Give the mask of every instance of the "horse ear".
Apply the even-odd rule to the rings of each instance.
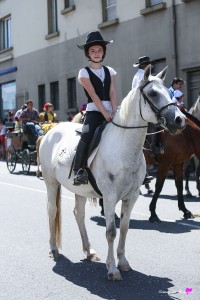
[[[145,68],[143,80],[146,81],[147,81],[150,75],[151,75],[151,71],[152,65],[150,64]]]
[[[164,81],[165,78],[167,73],[168,67],[166,66],[161,72],[156,75],[156,77],[160,78]]]

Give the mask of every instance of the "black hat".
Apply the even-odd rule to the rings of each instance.
[[[133,67],[136,67],[144,64],[148,64],[147,65],[151,63],[150,58],[147,56],[143,56],[139,58],[138,62],[133,64]]]
[[[78,47],[83,50],[93,45],[106,45],[113,42],[112,40],[110,41],[104,41],[102,36],[101,35],[99,31],[95,31],[91,32],[87,35],[85,43],[86,44],[80,45],[77,44]]]

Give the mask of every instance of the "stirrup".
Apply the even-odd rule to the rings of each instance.
[[[74,182],[73,185],[89,184],[88,183],[88,174],[86,170],[87,169],[80,168],[76,174],[74,178]]]

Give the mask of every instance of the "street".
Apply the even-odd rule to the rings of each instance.
[[[36,166],[31,166],[30,175],[23,175],[21,165],[17,164],[14,174],[8,172],[5,161],[0,161],[0,268],[1,272],[0,289],[0,300],[32,300],[37,299],[64,300],[88,300],[105,299],[128,300],[191,299],[195,300],[200,299],[200,266],[199,262],[200,252],[200,202],[194,181],[190,181],[190,189],[195,197],[185,199],[186,207],[198,216],[193,220],[183,220],[183,214],[178,209],[174,179],[167,179],[157,205],[157,214],[163,223],[157,224],[149,223],[149,205],[152,196],[147,195],[144,186],[141,187],[142,194],[135,205],[132,212],[126,244],[126,256],[133,270],[128,272],[122,272],[122,281],[116,282],[108,281],[106,268],[107,244],[105,233],[105,220],[100,215],[100,206],[87,202],[86,209],[86,225],[92,246],[101,258],[101,262],[89,262],[85,260],[78,228],[73,213],[74,202],[73,194],[63,188],[62,193],[62,246],[60,257],[55,261],[48,256],[49,246],[48,242],[49,236],[46,203],[46,191],[44,181],[35,176]],[[116,208],[116,213],[120,216],[120,202]],[[119,235],[119,231],[114,245],[116,250]],[[155,178],[150,185],[154,188]],[[115,221],[118,228],[119,222]]]

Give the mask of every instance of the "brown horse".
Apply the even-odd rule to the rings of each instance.
[[[184,202],[183,191],[183,186],[184,164],[194,153],[200,160],[200,122],[197,120],[196,124],[188,119],[186,128],[180,134],[176,135],[171,135],[166,131],[162,132],[161,141],[164,146],[164,154],[159,154],[157,157],[153,156],[151,151],[145,148],[144,152],[147,164],[148,165],[153,165],[158,161],[158,169],[156,182],[155,187],[155,191],[151,202],[149,207],[151,215],[149,219],[152,222],[161,222],[156,213],[156,205],[158,197],[161,192],[166,178],[169,170],[171,168],[174,174],[175,182],[177,190],[178,202],[178,207],[184,214],[184,218],[195,218],[192,214],[186,207]],[[187,117],[190,118],[189,114]]]

